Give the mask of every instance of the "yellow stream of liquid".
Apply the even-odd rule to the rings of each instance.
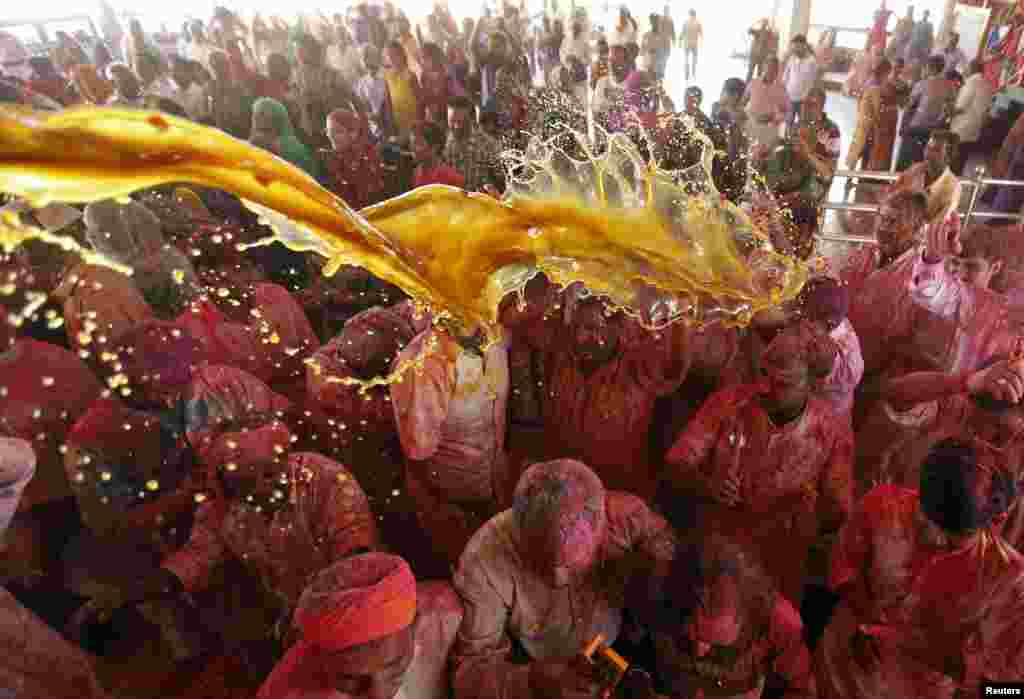
[[[805,267],[772,251],[769,241],[738,208],[722,202],[707,177],[702,195],[676,184],[681,178],[643,160],[628,138],[614,135],[600,154],[587,153],[567,170],[555,168],[556,152],[536,141],[521,160],[527,164],[505,201],[444,186],[428,186],[357,212],[298,169],[267,152],[211,128],[154,112],[100,108],[77,108],[51,114],[0,109],[0,190],[22,196],[38,207],[51,202],[81,203],[125,196],[138,189],[174,182],[187,182],[232,191],[274,228],[276,238],[294,250],[314,252],[328,259],[323,271],[330,276],[342,265],[358,265],[398,287],[436,312],[453,317],[466,329],[482,328],[491,339],[498,336],[498,304],[507,293],[521,289],[536,272],[543,272],[559,285],[579,281],[591,292],[608,296],[612,303],[653,319],[652,309],[660,307],[662,319],[701,323],[716,319],[744,325],[755,312],[795,297],[807,276]],[[0,244],[18,244],[16,228],[0,225]],[[707,172],[707,162],[697,167],[698,179]]]

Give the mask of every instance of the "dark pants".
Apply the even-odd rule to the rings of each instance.
[[[925,147],[933,129],[917,127],[908,129],[903,135],[897,159],[896,171],[902,171],[914,164],[923,160]]]
[[[973,155],[978,154],[984,154],[986,150],[980,140],[972,142],[960,143],[955,157],[951,166],[952,171],[958,176],[963,176],[965,168]],[[968,173],[968,176],[973,176],[973,173]]]
[[[791,101],[791,110],[787,122],[787,137],[791,135],[795,126],[796,126],[800,119],[801,108],[802,106],[802,101]]]

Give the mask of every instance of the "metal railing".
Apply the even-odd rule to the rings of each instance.
[[[993,212],[976,211],[978,200],[984,188],[989,186],[1024,187],[1024,181],[988,178],[985,167],[978,167],[974,178],[959,177],[960,186],[971,187],[971,196],[967,210],[958,213],[965,223],[970,220],[1024,220],[1024,215]],[[893,182],[899,178],[900,173],[838,169],[835,173],[835,177],[854,181],[863,179],[888,182]],[[845,202],[845,196],[850,190],[848,186],[844,191],[844,201],[826,201],[821,205],[824,210],[859,213],[877,214],[880,208],[878,204],[864,204]],[[818,237],[823,241],[847,243],[861,243],[874,241],[872,237],[852,235],[843,233],[821,233]]]

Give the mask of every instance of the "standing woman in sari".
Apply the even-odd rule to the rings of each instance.
[[[891,165],[902,98],[899,81],[889,78],[892,69],[888,59],[883,58],[876,68],[872,80],[860,98],[855,132],[846,159],[847,170],[855,170],[859,161],[863,170],[889,172]],[[886,189],[885,183],[860,179],[856,185],[853,203],[878,204]],[[875,215],[853,212],[844,212],[841,217],[847,233],[870,235],[875,227]]]
[[[260,98],[254,102],[250,142],[272,152],[296,166],[315,178],[320,179],[320,165],[309,148],[299,140],[296,135],[286,107],[279,102],[270,98]]]
[[[420,102],[420,87],[418,79],[409,66],[407,54],[401,43],[394,41],[389,44],[386,51],[387,65],[385,76],[391,97],[392,109],[396,132],[400,134],[410,134],[422,115],[422,106]]]

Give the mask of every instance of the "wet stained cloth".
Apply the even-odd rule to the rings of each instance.
[[[547,458],[578,458],[595,471],[609,489],[625,490],[646,497],[654,493],[654,455],[650,453],[650,434],[656,399],[673,393],[683,383],[690,365],[689,330],[679,322],[660,332],[648,332],[632,321],[623,321],[624,330],[620,335],[618,353],[588,374],[575,352],[574,328],[563,320],[560,313],[550,319],[533,321],[516,328],[516,337],[541,353],[545,373],[541,401],[544,430],[542,448]]]
[[[837,415],[848,415],[852,409],[856,390],[864,374],[864,364],[858,336],[848,319],[844,319],[830,334],[838,349],[835,365],[828,377],[824,380],[821,393],[833,406]]]
[[[600,632],[611,645],[620,633],[626,586],[628,586],[631,554],[639,553],[649,559],[666,562],[675,554],[675,542],[666,522],[635,496],[619,492],[608,492],[606,498],[607,529],[591,574],[565,588],[554,588],[535,572],[524,556],[519,530],[512,510],[507,510],[492,518],[471,540],[459,562],[453,582],[466,610],[453,653],[454,689],[458,699],[511,699],[531,696],[529,688],[530,666],[512,663],[513,640],[520,642],[532,660],[574,657]]]
[[[17,601],[7,590],[0,588],[0,690],[18,699],[104,699],[107,695],[95,678],[92,665],[86,655]],[[20,496],[33,476],[35,461],[29,442],[16,439],[1,438],[0,443],[0,542],[18,505]]]
[[[894,661],[900,671],[892,683],[892,696],[912,696],[924,699],[945,699],[957,696],[980,696],[980,687],[986,681],[1019,680],[1024,674],[1024,631],[1019,622],[1024,610],[1024,557],[992,531],[984,530],[957,551],[934,558],[920,573],[906,602],[906,622],[896,627],[885,627],[876,634],[891,639],[882,651],[898,654]]]
[[[223,363],[243,369],[268,383],[272,388],[289,396],[296,391],[301,392],[305,379],[304,360],[319,347],[319,342],[301,306],[286,289],[275,284],[261,283],[253,285],[243,302],[250,308],[245,322],[232,320],[209,302],[197,301],[175,320],[203,343],[207,354]]]
[[[665,644],[656,637],[655,644],[659,651],[658,660],[661,677],[679,677],[684,685],[682,696],[692,696],[687,692],[696,690],[696,696],[718,699],[761,699],[767,675],[772,672],[786,683],[785,697],[795,699],[808,699],[818,696],[811,658],[803,638],[803,625],[798,611],[781,595],[777,594],[767,619],[759,619],[742,630],[738,642],[732,647],[713,651],[705,658],[675,655],[676,646]]]
[[[829,577],[829,587],[843,597],[816,650],[816,661],[820,696],[832,699],[865,699],[894,695],[893,675],[899,673],[892,658],[886,658],[875,668],[864,668],[852,651],[852,641],[859,624],[895,624],[904,621],[904,607],[916,578],[929,561],[942,554],[942,550],[929,543],[917,490],[894,485],[881,485],[870,491],[857,506],[842,529],[833,549]]]
[[[392,368],[424,356],[422,367],[412,369],[401,382],[391,385],[391,401],[406,462],[406,486],[417,505],[417,516],[441,554],[453,564],[475,531],[506,502],[510,488],[505,444],[509,377],[507,342],[497,342],[481,354],[464,349],[446,332],[427,328],[410,342],[396,358]],[[426,350],[436,343],[437,348],[433,353]]]
[[[32,340],[18,340],[8,352],[0,354],[0,429],[4,435],[24,439],[32,444],[37,456],[37,473],[23,495],[21,507],[25,509],[71,495],[65,476],[60,448],[71,428],[101,394],[103,388],[88,367],[69,351],[51,344]]]
[[[750,541],[769,574],[776,580],[782,593],[799,605],[808,551],[821,532],[836,531],[846,518],[853,504],[852,462],[854,441],[848,421],[837,416],[828,402],[810,397],[802,414],[786,425],[776,427],[758,400],[762,388],[747,384],[721,390],[709,398],[666,455],[667,478],[677,490],[692,494],[698,526]],[[710,494],[718,491],[723,482],[735,475],[739,480],[740,504],[730,508],[711,499]]]
[[[899,362],[925,369],[945,371],[962,371],[976,369],[980,360],[1003,351],[1009,352],[1012,336],[1005,297],[964,283],[947,269],[944,263],[930,264],[924,262],[921,248],[911,249],[891,264],[864,277],[862,272],[878,264],[877,248],[866,248],[864,252],[849,262],[842,275],[844,280],[850,279],[852,300],[849,318],[860,339],[866,375],[873,375]],[[878,308],[889,308],[888,314],[877,313]]]
[[[68,273],[54,293],[55,297],[63,301],[63,313],[68,336],[72,346],[94,353],[100,345],[112,341],[136,325],[156,318],[153,310],[131,278],[109,268],[83,264],[75,267]]]
[[[396,354],[416,335],[413,325],[392,308],[376,307],[359,313],[347,322],[341,333],[323,346],[313,356],[307,370],[307,400],[325,414],[331,427],[342,435],[342,452],[348,454],[346,460],[375,505],[391,494],[401,476],[403,460],[389,386],[375,386],[362,393],[362,386],[345,384],[340,380],[355,377],[354,367],[362,367],[367,361],[384,360],[385,371]]]
[[[288,411],[292,405],[288,399],[272,390],[263,381],[243,370],[230,366],[214,364],[193,368],[191,380],[185,394],[186,407],[185,424],[190,440],[196,443],[211,430],[215,430],[218,426],[258,416],[270,420]]]
[[[241,502],[230,502],[213,497],[198,508],[189,540],[183,548],[166,559],[163,565],[178,577],[187,591],[198,591],[207,586],[217,565],[228,557],[239,559],[263,581],[265,587],[287,606],[293,606],[302,590],[314,575],[335,561],[364,549],[377,547],[376,524],[365,494],[345,466],[316,453],[296,453],[287,458],[288,505],[269,516]]]
[[[176,428],[161,415],[132,409],[116,398],[99,398],[76,423],[68,436],[64,459],[66,477],[77,502],[83,524],[97,536],[164,547],[173,545],[165,537],[164,527],[192,508],[191,493],[187,492],[189,476],[185,456],[179,446]]]

